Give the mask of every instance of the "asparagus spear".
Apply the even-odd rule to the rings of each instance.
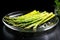
[[[44,12],[43,13],[35,15],[34,16],[36,19],[31,22],[24,24],[20,24],[16,25],[12,24],[15,26],[19,26],[23,27],[29,24],[36,22],[42,18],[44,17],[41,17],[47,14],[43,14]],[[7,17],[5,18],[9,19],[14,22],[15,21],[17,20],[15,20],[12,18]],[[40,17],[40,15],[41,15],[41,16]],[[18,23],[19,22],[17,22],[17,23]]]
[[[56,16],[55,15],[54,13],[53,15],[44,21],[43,20],[42,24],[51,19]]]
[[[11,18],[11,17],[5,16],[6,19],[9,19],[10,21],[13,20],[13,23],[15,21],[16,22],[16,20],[19,20],[19,21],[17,21],[17,23],[22,21],[21,20],[19,20],[19,18],[24,17],[26,19],[24,16],[26,16],[27,18],[30,18],[28,17],[30,15],[31,16],[31,15],[36,15],[36,14],[39,14],[40,12],[35,10],[23,16],[20,16],[21,17]],[[5,21],[9,22],[8,20]],[[36,18],[38,18],[37,16]],[[18,25],[15,25],[18,26]],[[16,19],[14,20],[14,19]],[[38,13],[37,12],[38,12]],[[21,25],[21,24],[20,25]]]
[[[49,17],[54,13],[50,13],[48,16],[48,14],[40,21],[28,26],[29,27],[24,28],[26,29],[30,29],[32,26],[34,30],[35,29],[36,29],[37,26],[36,26],[35,25],[39,24],[45,20],[45,19]],[[34,28],[33,25],[34,26],[35,26]]]
[[[19,24],[18,22],[18,25],[15,26],[18,26],[25,27],[25,26],[36,22],[42,19],[40,17],[30,22],[24,23]],[[36,18],[36,17],[35,16],[35,18]]]
[[[36,14],[38,15],[34,15],[28,18],[22,19],[18,19],[13,22],[16,22],[21,23],[26,22],[30,22],[39,18],[40,16],[40,14]]]
[[[37,26],[42,24],[53,18],[55,15],[53,15],[47,19],[40,24],[38,24],[34,27],[38,27]],[[38,29],[34,28],[32,29],[35,31]]]
[[[25,27],[24,29],[30,29],[32,26],[34,31],[36,31],[37,26],[40,24],[40,25],[51,19],[52,18],[55,16],[53,13],[48,14],[48,12],[45,11],[41,13],[40,12],[35,10],[34,11],[22,16],[19,16],[15,18],[9,18],[9,17],[6,17],[6,20],[5,21],[8,22],[9,24],[12,24],[13,26],[21,26],[21,27]],[[26,25],[29,25],[29,26],[25,27]],[[15,22],[19,24],[15,24]],[[27,22],[27,23],[23,23],[23,22]],[[22,23],[20,24],[20,23]],[[49,17],[49,18],[48,18]],[[26,18],[27,18],[27,19]],[[8,20],[9,19],[9,20]],[[29,24],[30,24],[30,25]],[[34,27],[33,26],[34,26]]]
[[[18,23],[25,22],[29,22],[30,20],[30,22],[38,19],[39,17],[42,18],[41,16],[45,15],[44,14],[42,14],[47,12],[45,11],[42,13],[39,12],[39,10],[37,14],[30,17],[25,18],[24,16],[24,19],[17,19],[17,16],[16,18],[6,17],[4,18],[8,19],[12,19],[14,22]],[[26,13],[26,15],[27,15],[27,14]],[[14,21],[14,19],[15,19],[15,20]]]
[[[25,19],[26,17],[30,17],[30,16],[38,14],[39,13],[35,10],[22,16],[18,16],[17,19]]]
[[[33,24],[28,26],[23,29],[30,29],[31,27],[35,25],[35,23]],[[42,16],[41,17],[43,18],[49,14],[47,13],[46,13]],[[40,22],[42,20],[41,18]],[[39,21],[38,20],[38,22],[39,22]]]
[[[5,21],[9,24],[14,25],[12,26],[16,25],[12,20],[3,20]]]
[[[15,22],[18,22],[18,23],[28,23],[34,21],[34,20],[42,19],[42,17],[41,16],[43,16],[44,14],[37,14],[37,15],[34,15],[31,17],[27,19],[21,21],[20,20],[15,20]],[[40,16],[40,15],[42,15]]]
[[[39,18],[40,14],[40,12],[35,11],[38,13],[34,14],[32,13],[31,15],[27,15],[26,13],[26,16],[18,17],[17,16],[17,20],[14,21],[20,23],[23,22],[29,22],[34,20],[38,18]]]
[[[51,13],[44,18],[44,19],[39,22],[36,22],[38,23],[34,26],[36,27],[32,27],[34,28],[32,29],[36,31],[37,26],[40,24],[40,25],[49,20],[54,17],[54,15],[51,11]],[[48,19],[47,20],[47,18],[48,18]]]
[[[38,19],[39,17],[42,18],[42,16],[46,13],[48,12],[45,11],[41,13],[39,12],[35,15],[28,17],[24,19],[18,19],[14,21],[20,23],[26,22],[24,23],[28,22],[31,22]]]
[[[27,25],[32,24],[36,22],[41,20],[41,18],[39,18],[30,22],[24,23],[19,24],[18,22],[18,25],[14,25],[16,26],[25,27]]]

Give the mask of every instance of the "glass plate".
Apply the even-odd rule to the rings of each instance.
[[[58,17],[54,17],[54,18],[43,24],[38,27],[36,32],[46,31],[53,28],[54,27],[58,24],[59,20],[59,18]],[[5,22],[4,23],[4,18],[3,16],[2,22],[3,20],[4,25],[13,30],[21,32],[35,32],[31,30],[26,30],[22,28],[16,27],[10,25]],[[15,11],[17,12],[12,12],[4,16],[14,17],[21,15],[23,15],[29,12],[23,11]]]

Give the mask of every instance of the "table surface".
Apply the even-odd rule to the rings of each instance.
[[[21,39],[21,40],[60,40],[60,24],[57,25],[56,28],[51,32],[50,33],[47,33],[41,36],[38,36],[38,37],[23,38],[23,39]],[[15,37],[15,36],[9,33],[5,30],[5,27],[3,27],[3,31],[5,36],[7,36],[7,37],[4,37],[6,40],[15,40],[15,39],[20,40],[19,38],[17,39],[17,37]],[[8,35],[10,36],[10,39],[9,38]],[[7,37],[8,37],[8,38]]]

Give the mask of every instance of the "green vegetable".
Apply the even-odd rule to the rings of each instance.
[[[29,29],[33,26],[34,26],[35,23],[33,24],[30,26],[30,25],[24,28],[25,29]],[[47,14],[48,16],[48,13],[44,13],[44,15],[41,15],[42,20]]]
[[[55,16],[54,14],[50,13],[50,15],[46,16],[43,20],[39,21],[35,26],[34,28],[33,26],[33,30],[36,31],[36,29],[38,26],[39,25],[40,25],[46,22]]]
[[[59,0],[55,0],[55,12],[59,17],[60,15],[60,1]]]
[[[49,13],[45,11],[44,12],[40,12],[35,10],[31,12],[21,16],[16,17],[12,17],[6,16],[4,18],[5,20],[3,21],[7,22],[7,23],[12,25],[13,26],[14,26],[26,29],[31,29],[32,27],[33,31],[36,31],[38,26],[39,25],[43,24],[48,21],[54,17],[55,17],[55,13],[54,15],[53,12]]]
[[[34,23],[41,20],[45,15],[46,17],[46,14],[41,14],[41,16],[39,15],[37,15],[38,18],[30,22],[25,24],[25,25],[21,27],[23,27],[30,24]],[[36,18],[36,17],[35,16],[35,18]]]

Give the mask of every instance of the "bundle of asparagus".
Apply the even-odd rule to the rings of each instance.
[[[41,12],[34,10],[33,11],[24,15],[20,16],[13,18],[15,17],[12,18],[7,16],[3,17],[6,19],[3,21],[7,22],[7,23],[17,27],[20,27],[25,29],[29,29],[33,28],[34,31],[36,31],[39,24],[40,25],[46,22],[54,17],[55,17],[55,13],[54,15],[53,12],[47,13],[49,12],[43,11],[45,12]]]

